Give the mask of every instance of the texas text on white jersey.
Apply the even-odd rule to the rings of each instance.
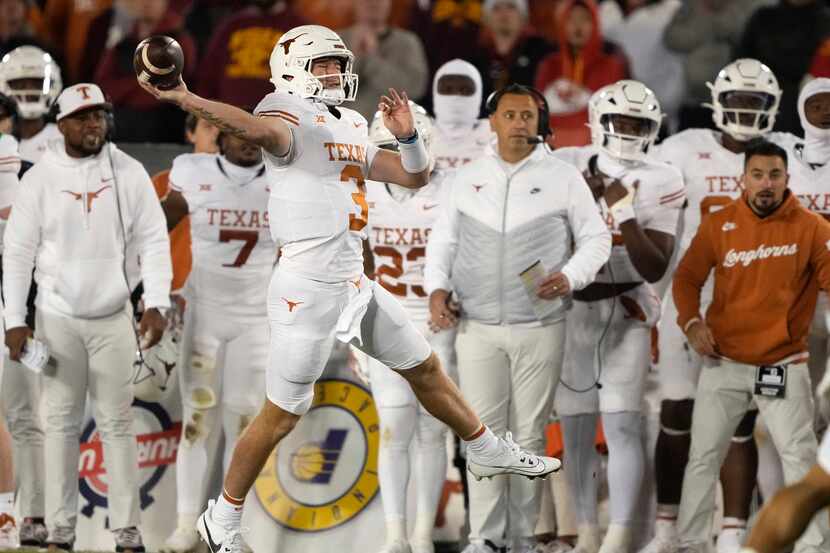
[[[439,214],[447,193],[445,173],[435,170],[431,175],[429,184],[411,193],[404,192],[400,194],[394,189],[399,187],[373,181],[367,181],[367,197],[369,208],[368,240],[373,253],[375,264],[375,279],[400,301],[416,324],[425,323],[429,318],[428,296],[424,288],[424,269],[426,248],[432,227]]]
[[[490,129],[489,120],[481,118],[472,128],[466,127],[456,129],[436,124],[433,128],[430,144],[430,151],[435,160],[436,168],[440,170],[455,169],[462,166],[479,157],[489,148],[494,134]]]
[[[281,158],[266,153],[266,165],[271,191],[268,207],[270,215],[272,237],[281,249],[280,266],[282,270],[304,277],[325,282],[340,282],[359,278],[363,271],[362,240],[366,238],[368,207],[365,196],[365,181],[377,150],[376,146],[369,144],[366,119],[357,112],[341,107],[328,109],[323,103],[310,101],[289,93],[275,92],[266,96],[255,109],[255,115],[281,118],[292,131],[292,143],[288,154]]]
[[[31,137],[26,139],[21,139],[19,147],[20,155],[23,160],[32,163],[36,163],[42,156],[46,150],[48,143],[53,140],[63,140],[63,136],[55,123],[47,123],[38,133]]]
[[[677,259],[686,251],[700,224],[702,216],[719,209],[742,194],[741,176],[743,172],[743,154],[736,154],[726,149],[721,143],[721,133],[706,129],[688,129],[666,139],[655,149],[655,158],[677,168],[682,174],[685,186],[687,205],[683,212],[682,227],[682,235],[677,245]]]
[[[275,263],[277,249],[271,238],[269,227],[269,215],[265,208],[269,193],[264,164],[248,168],[231,164],[223,156],[215,154],[184,154],[175,159],[170,174],[170,187],[183,195],[189,205],[193,263],[186,290],[188,300],[217,307],[230,314],[265,316],[268,279]]]
[[[590,144],[583,147],[568,147],[555,150],[554,155],[560,159],[571,164],[584,173],[590,166],[608,176],[617,179],[629,189],[634,190],[637,182],[633,206],[637,220],[641,227],[673,235],[676,233],[681,209],[685,201],[682,176],[677,169],[667,164],[649,159],[633,167],[627,167],[612,159]],[[619,225],[603,202],[599,202],[598,207],[612,234],[612,250],[608,263],[597,275],[596,282],[642,282],[646,280],[639,273],[632,262],[625,246]]]

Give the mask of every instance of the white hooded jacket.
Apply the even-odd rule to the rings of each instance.
[[[145,290],[144,301],[147,308],[168,307],[172,269],[165,218],[148,174],[140,163],[111,144],[106,144],[99,154],[85,158],[72,158],[66,152],[62,141],[52,141],[40,161],[25,174],[5,232],[3,261],[6,328],[13,328],[25,325],[26,303],[33,266],[38,287],[36,306],[46,312],[73,318],[90,319],[110,316],[125,308],[131,292],[125,280],[124,261],[127,248],[134,248],[141,258],[141,272]]]

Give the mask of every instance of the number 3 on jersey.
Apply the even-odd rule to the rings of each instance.
[[[343,182],[348,182],[353,179],[359,191],[351,194],[353,202],[360,207],[360,215],[349,214],[349,230],[356,231],[360,231],[368,224],[368,206],[365,195],[366,191],[364,176],[359,165],[346,165],[341,172],[340,179]]]

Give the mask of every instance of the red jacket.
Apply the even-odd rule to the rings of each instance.
[[[593,92],[604,86],[629,77],[628,62],[623,52],[614,44],[602,39],[596,3],[592,0],[564,0],[560,7],[557,22],[558,49],[543,59],[537,70],[534,86],[545,95],[552,107],[551,124],[555,134],[554,139],[555,147],[590,144],[590,133],[588,128],[587,97]],[[566,39],[565,24],[571,10],[577,4],[587,7],[591,13],[594,23],[593,32],[586,45],[575,56]]]
[[[217,29],[206,51],[199,69],[199,80],[195,89],[200,95],[242,107],[254,107],[267,94],[274,91],[274,86],[270,81],[271,74],[269,61],[273,47],[283,34],[294,27],[308,23],[288,9],[275,13],[263,13],[259,9],[252,7],[242,11],[230,18]]]

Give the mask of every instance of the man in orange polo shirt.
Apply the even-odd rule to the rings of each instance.
[[[169,230],[172,264],[173,262],[173,277],[171,289],[177,300],[181,297],[180,293],[190,272],[192,262],[191,251],[190,220],[189,216],[185,216],[175,227]],[[185,123],[185,136],[187,141],[193,145],[193,153],[218,153],[218,143],[219,129],[206,121],[189,114]],[[169,191],[169,177],[170,169],[159,172],[152,179],[157,194],[160,199],[164,199]]]
[[[830,287],[830,226],[820,216],[807,211],[788,189],[787,153],[778,146],[762,140],[750,144],[745,153],[742,196],[704,219],[674,276],[673,289],[679,323],[692,347],[705,359],[699,382],[692,424],[691,450],[685,473],[678,522],[678,534],[689,552],[706,551],[715,507],[715,484],[732,435],[753,400],[765,418],[776,449],[781,453],[786,483],[793,483],[807,474],[816,458],[817,443],[813,428],[813,403],[807,361],[807,338],[820,287]],[[796,546],[795,553],[818,550],[826,541],[822,531],[828,521],[816,519]],[[714,298],[704,318],[700,313],[700,292],[711,271],[714,275]]]

